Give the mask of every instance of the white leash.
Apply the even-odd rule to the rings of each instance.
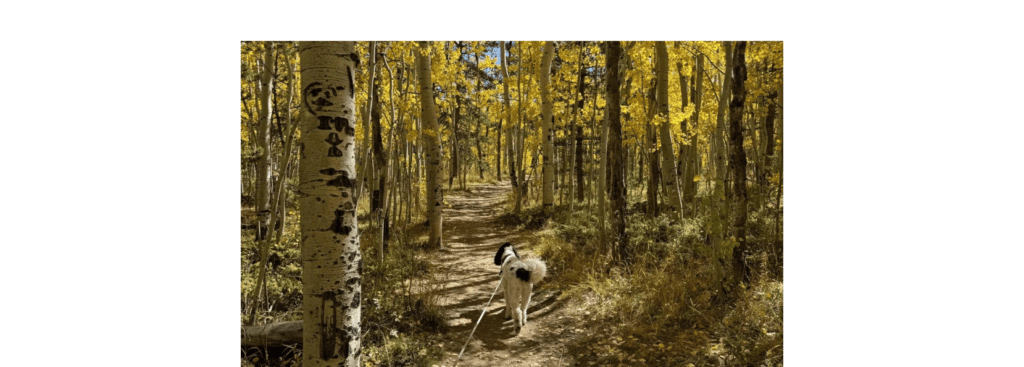
[[[501,273],[499,273],[499,283],[489,299],[476,323],[467,340],[464,344],[455,362],[452,367],[456,367],[473,335],[479,324],[486,313],[488,307],[497,291],[500,287],[502,283]],[[512,256],[508,256],[502,265],[502,271],[506,262],[512,258]]]

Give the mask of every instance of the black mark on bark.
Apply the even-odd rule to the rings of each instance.
[[[353,73],[353,72],[351,68],[352,67],[346,66],[349,83],[350,87],[351,85],[350,92],[351,98],[355,99],[354,98],[355,87]]]
[[[361,296],[360,292],[355,292],[352,301],[350,305],[350,308],[357,308],[360,306]]]
[[[340,171],[341,175],[333,179],[328,181],[326,184],[330,186],[333,186],[345,188],[353,188],[353,183],[347,171]]]
[[[335,218],[330,227],[329,228],[332,232],[343,235],[347,235],[351,232],[351,227],[344,225],[344,211],[340,209],[336,209],[334,213]]]
[[[347,306],[336,301],[338,294],[329,290],[321,295],[321,318],[318,326],[320,330],[320,352],[320,359],[346,358],[347,359],[350,353],[350,342],[352,338],[349,332],[348,328],[339,327],[339,315],[343,315],[347,314]],[[341,356],[337,353],[340,346]]]
[[[343,155],[342,150],[338,149],[337,145],[341,143],[342,141],[337,134],[332,132],[325,141],[331,145],[328,151],[328,157],[342,157]]]

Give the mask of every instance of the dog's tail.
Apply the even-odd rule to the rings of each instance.
[[[547,269],[546,264],[542,260],[536,259],[529,259],[522,262],[523,263],[522,268],[530,272],[529,281],[531,284],[535,284],[541,281],[546,275]]]

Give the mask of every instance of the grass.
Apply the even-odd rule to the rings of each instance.
[[[610,249],[598,240],[596,209],[578,203],[576,212],[568,213],[568,206],[557,206],[552,217],[544,216],[539,206],[524,208],[519,217],[508,212],[501,217],[505,225],[540,230],[537,252],[548,263],[551,281],[580,307],[576,315],[581,337],[568,344],[569,352],[583,364],[596,365],[638,364],[671,365],[705,364],[732,366],[760,365],[773,366],[781,364],[783,335],[782,320],[781,244],[771,244],[769,224],[762,220],[750,220],[750,241],[756,255],[747,261],[754,265],[755,281],[727,293],[722,290],[719,274],[729,274],[731,261],[727,258],[716,267],[706,230],[709,226],[708,218],[687,219],[674,224],[666,215],[648,219],[642,212],[643,205],[636,205],[627,214],[627,250],[633,258],[629,266],[615,266],[609,257]],[[724,256],[731,256],[731,251],[719,251]]]

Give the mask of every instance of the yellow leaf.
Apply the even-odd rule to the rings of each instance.
[[[695,177],[694,175],[693,181],[696,182],[700,181],[702,180],[702,176],[700,175],[696,175]]]

